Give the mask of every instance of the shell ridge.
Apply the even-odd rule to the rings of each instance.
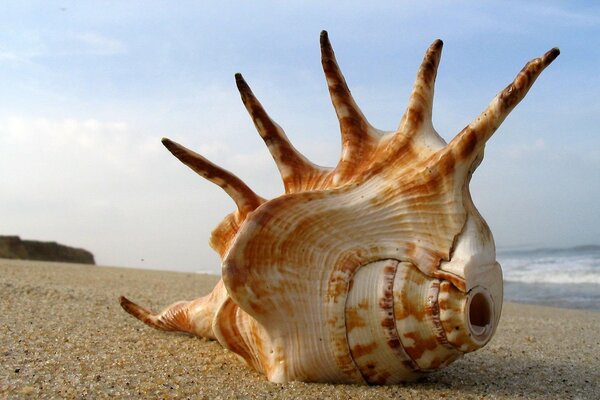
[[[347,186],[340,188],[315,192],[283,195],[265,204],[252,215],[249,219],[255,221],[253,224],[245,224],[247,227],[252,226],[259,229],[243,235],[244,229],[239,232],[236,242],[233,247],[239,243],[242,237],[248,237],[250,240],[263,232],[266,225],[275,222],[271,219],[280,212],[277,210],[287,208],[289,214],[291,212],[290,208],[294,206],[301,208],[305,207],[304,203],[311,203],[311,210],[303,210],[293,214],[298,216],[293,218],[286,216],[285,221],[280,219],[288,229],[292,229],[291,225],[289,224],[291,220],[306,219],[306,212],[312,212],[313,214],[318,202],[334,202],[338,208],[337,213],[338,217],[342,214],[347,215],[346,220],[350,223],[354,222],[355,209],[360,209],[364,212],[377,213],[381,214],[381,210],[370,207],[367,203],[371,200],[366,200],[360,196],[356,196],[352,197],[352,191],[371,192],[371,186],[379,184],[373,179],[356,186]],[[326,218],[316,217],[309,222],[320,224],[321,232],[325,231],[341,240],[345,240],[345,237],[338,237],[330,215],[330,218]],[[439,217],[439,211],[435,211],[435,204],[433,204],[434,209],[429,211],[425,210],[419,210],[412,218],[424,218],[422,227],[424,229],[430,225],[430,222],[425,222],[435,217]],[[465,213],[463,209],[457,215],[460,221],[452,238],[460,232],[464,225]],[[349,205],[348,200],[341,200],[330,201],[334,194],[345,197],[349,196],[355,200],[355,206]],[[387,223],[393,223],[391,231],[397,231],[400,222],[396,217]],[[434,255],[434,258],[448,259],[451,242],[448,248],[445,252],[446,256],[439,257],[437,250],[430,254]],[[417,190],[413,202],[418,203],[422,197]],[[403,214],[410,215],[409,211],[411,208],[409,203],[406,210]],[[395,202],[387,205],[398,211]],[[407,225],[414,226],[416,221],[411,219]],[[462,209],[462,201],[453,208]],[[381,225],[381,229],[385,231],[390,231],[385,225]],[[433,265],[431,267],[425,268],[424,272],[435,269]],[[376,195],[365,193],[370,198],[376,198]],[[360,236],[355,242],[360,243],[364,238]],[[437,267],[440,259],[432,263]],[[340,208],[338,207],[346,203],[346,208]],[[417,260],[423,257],[412,257],[413,260]],[[328,230],[327,226],[334,227]],[[282,238],[273,239],[281,241]],[[375,203],[374,207],[380,206]],[[301,223],[297,221],[296,226]],[[293,235],[288,235],[288,237],[293,237]],[[303,200],[305,197],[308,202]],[[365,218],[366,221],[371,218]],[[373,193],[377,193],[376,189]],[[423,268],[422,264],[419,268]],[[439,194],[432,196],[439,196]]]
[[[257,346],[248,339],[248,335],[249,331],[243,322],[244,316],[239,313],[243,312],[235,302],[229,296],[220,306],[215,315],[213,322],[213,329],[216,338],[222,346],[236,354],[254,369],[262,373],[266,374],[269,366],[262,362],[259,356],[260,351]]]
[[[396,321],[396,327],[400,333],[401,342],[406,352],[417,365],[419,370],[425,372],[434,370],[443,366],[445,360],[455,360],[459,353],[455,347],[448,346],[440,340],[439,329],[436,320],[437,309],[435,305],[438,298],[439,288],[439,281],[424,274],[413,264],[405,262],[399,266],[398,278],[394,281],[394,314]]]
[[[288,194],[266,203],[256,210],[242,228],[224,264],[224,280],[232,296],[245,310],[265,324],[266,329],[269,329],[269,319],[273,317],[257,314],[258,310],[251,311],[252,304],[248,303],[247,296],[242,293],[249,287],[255,289],[261,285],[257,280],[262,280],[262,276],[272,276],[268,269],[275,269],[279,275],[287,275],[286,271],[297,270],[295,266],[282,267],[275,264],[262,265],[260,260],[250,261],[250,254],[276,254],[281,252],[277,250],[265,252],[259,248],[265,244],[272,247],[273,243],[281,242],[280,233],[264,236],[269,231],[269,227],[285,225],[285,232],[291,232],[289,237],[301,237],[310,244],[309,238],[316,235],[307,234],[306,229],[310,229],[322,235],[326,231],[336,239],[332,241],[336,243],[344,242],[345,237],[341,237],[335,232],[346,232],[336,228],[331,219],[319,218],[304,224],[304,232],[294,233],[302,223],[298,220],[295,225],[290,225],[290,221],[294,219],[293,215],[298,215],[300,219],[310,217],[310,210],[301,210],[295,212],[289,208],[294,204],[307,204],[297,199],[306,196],[311,198],[312,210],[321,199],[327,194],[325,201],[331,198],[331,191],[342,192],[361,189],[366,190],[363,186],[377,184],[372,182],[362,184],[349,186],[319,193]],[[328,257],[331,261],[323,260],[319,262],[307,260],[304,265],[337,265],[331,271],[328,287],[324,293],[328,293],[329,303],[338,303],[338,296],[348,288],[350,277],[359,266],[364,262],[376,259],[376,250],[381,251],[381,249],[370,250],[365,248],[363,242],[363,250],[356,253],[356,249],[350,253],[342,251],[337,258]],[[281,306],[282,299],[276,291],[261,291],[261,297],[254,293],[251,297],[260,299],[262,310],[268,310],[277,305]],[[288,247],[285,252],[287,262],[293,262],[295,253],[301,259],[301,254],[311,248],[293,250]],[[278,204],[287,208],[285,222],[271,219],[276,215],[285,215],[275,210]],[[336,364],[343,366],[349,362],[346,352],[338,351],[341,355]],[[345,209],[350,217],[355,215],[354,208],[348,202],[336,201],[336,203],[347,204]],[[363,236],[359,236],[346,246],[351,248],[365,240]],[[332,332],[345,330],[345,324],[339,329],[339,321],[334,321]],[[311,294],[304,288],[298,287],[298,293]],[[284,308],[289,307],[294,303],[288,300],[283,302]],[[339,345],[339,349],[345,349],[349,346],[345,341]],[[268,223],[263,223],[264,218],[267,213]],[[274,303],[270,296],[277,298],[278,302]],[[318,230],[313,227],[315,223],[319,224]],[[248,266],[236,265],[237,261]],[[252,248],[252,242],[260,246]],[[363,205],[365,200],[356,202]],[[351,266],[347,263],[354,258]],[[236,277],[240,278],[236,287]],[[285,295],[291,295],[290,291],[286,291]],[[290,243],[297,247],[299,243]],[[295,310],[301,314],[304,310]],[[340,301],[342,308],[345,303]],[[304,264],[296,263],[299,267]],[[248,271],[242,272],[247,267]],[[239,285],[243,280],[243,286]],[[257,242],[258,237],[262,238]]]
[[[420,367],[408,354],[400,337],[394,311],[395,309],[396,295],[393,290],[396,283],[396,277],[403,262],[393,259],[384,259],[361,266],[352,277],[350,290],[346,302],[346,332],[351,354],[359,367],[361,373],[369,384],[394,384],[403,381],[416,379],[421,371]]]

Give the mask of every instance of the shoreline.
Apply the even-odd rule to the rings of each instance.
[[[0,353],[4,372],[0,378],[0,397],[17,398],[57,397],[62,398],[83,397],[268,398],[409,398],[413,399],[452,398],[477,399],[482,397],[535,399],[542,398],[598,398],[600,391],[600,314],[595,310],[576,310],[506,302],[496,335],[485,348],[467,355],[443,370],[428,375],[415,383],[384,387],[303,383],[273,384],[241,362],[235,355],[223,349],[217,342],[153,330],[125,313],[118,304],[118,296],[123,295],[155,311],[175,301],[198,297],[209,292],[220,277],[213,275],[128,268],[0,259],[0,300],[4,323],[0,325]]]

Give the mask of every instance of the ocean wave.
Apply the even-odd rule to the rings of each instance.
[[[593,284],[600,285],[600,274],[596,273],[585,273],[573,274],[568,272],[547,274],[542,271],[542,272],[535,274],[528,273],[530,274],[505,273],[504,280],[508,282],[533,283],[553,283],[560,284],[558,283],[581,284]]]
[[[600,285],[600,253],[594,249],[586,251],[578,248],[577,251],[562,251],[562,253],[540,253],[539,251],[510,256],[499,255],[499,261],[503,268],[505,280],[509,282],[534,283],[553,283],[588,284]]]

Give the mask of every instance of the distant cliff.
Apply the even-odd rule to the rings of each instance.
[[[95,264],[94,257],[92,253],[86,250],[67,246],[53,242],[45,242],[29,240],[22,240],[17,236],[0,236],[0,258],[17,259],[24,259],[44,261],[69,262],[87,264]]]

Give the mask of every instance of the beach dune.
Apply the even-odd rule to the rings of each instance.
[[[106,397],[129,398],[303,398],[360,399],[391,398],[414,399],[458,398],[535,399],[600,399],[600,312],[571,310],[507,303],[496,335],[488,346],[459,360],[444,370],[428,375],[419,382],[387,387],[294,383],[274,384],[249,368],[233,354],[223,349],[217,342],[153,330],[125,313],[118,304],[118,295],[124,295],[140,304],[157,310],[177,300],[191,299],[210,292],[218,276],[144,270],[16,260],[0,260],[0,352],[2,371],[0,378],[0,398],[101,398]]]

